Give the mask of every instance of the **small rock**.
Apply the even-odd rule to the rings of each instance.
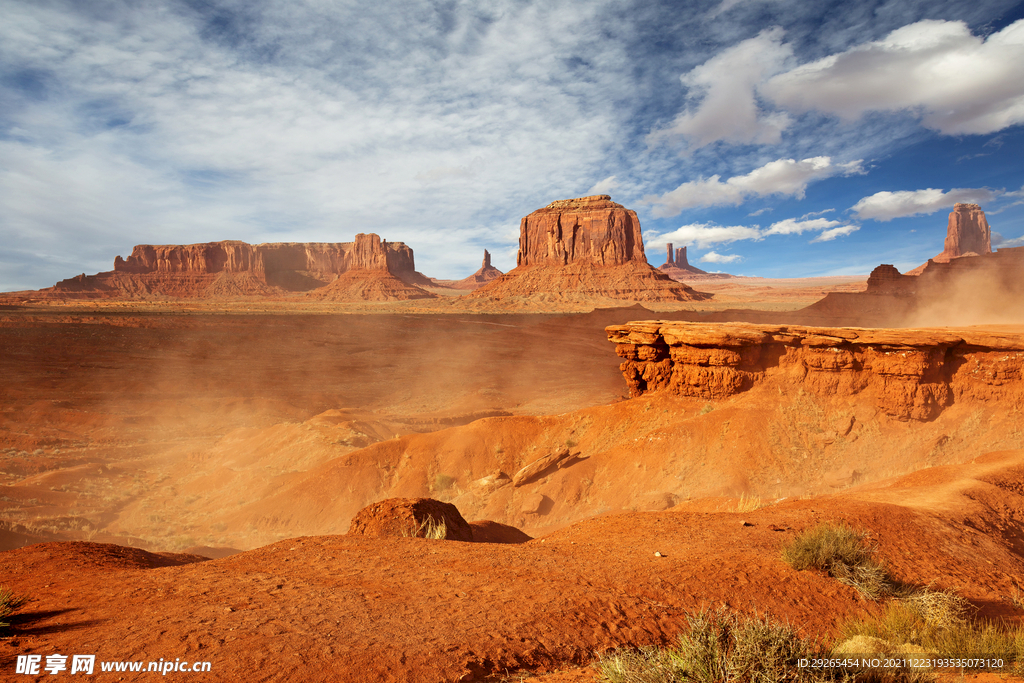
[[[662,553],[660,551],[656,551],[654,554],[655,557],[663,557]]]

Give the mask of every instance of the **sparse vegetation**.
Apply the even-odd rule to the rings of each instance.
[[[773,683],[777,681],[810,681],[816,678],[811,669],[798,667],[798,661],[822,650],[817,640],[803,638],[791,627],[773,622],[765,617],[744,617],[724,609],[714,611],[701,611],[688,617],[688,630],[679,636],[678,646],[667,648],[643,648],[639,650],[618,650],[601,657],[598,664],[604,679],[610,683],[672,683],[686,681],[697,683],[718,683],[724,681],[748,681],[752,683]]]
[[[735,512],[741,513],[752,512],[766,506],[768,503],[763,502],[760,497],[748,496],[742,493],[735,507]]]
[[[872,639],[890,653],[922,653],[935,654],[945,657],[981,657],[1003,659],[1007,670],[1024,657],[1024,630],[1019,625],[1011,628],[984,621],[971,619],[973,608],[965,599],[954,593],[924,589],[890,601],[880,615],[846,622],[840,632],[840,640],[846,642],[858,642],[852,639]]]
[[[420,524],[412,523],[402,531],[402,537],[416,537],[437,540],[444,540],[447,535],[447,527],[444,520],[435,520],[432,516],[428,515]]]
[[[0,633],[10,625],[5,619],[18,610],[27,601],[27,597],[15,595],[11,590],[4,586],[0,586]]]
[[[782,550],[783,559],[796,570],[817,569],[824,571],[841,582],[853,587],[870,600],[894,594],[898,588],[883,564],[873,558],[875,550],[867,544],[865,534],[844,525],[821,524],[801,534]]]
[[[699,412],[700,415],[704,415],[713,411],[714,407],[712,404],[708,403],[703,406]]]

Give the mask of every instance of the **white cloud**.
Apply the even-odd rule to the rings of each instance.
[[[689,91],[691,101],[699,99],[699,104],[680,113],[670,127],[652,133],[648,141],[653,144],[666,139],[684,137],[692,150],[720,140],[735,143],[779,143],[782,133],[791,123],[789,116],[783,113],[760,113],[755,91],[756,86],[770,76],[782,70],[792,55],[792,49],[781,42],[783,32],[780,27],[763,30],[756,36],[727,49],[679,78]]]
[[[809,184],[814,181],[838,175],[847,175],[863,173],[860,160],[835,165],[829,156],[819,156],[798,161],[791,159],[781,159],[767,163],[745,175],[732,177],[723,183],[718,175],[684,183],[675,189],[660,196],[648,196],[642,201],[654,205],[653,214],[659,217],[669,217],[677,215],[684,209],[702,206],[738,205],[750,197],[776,195],[792,196],[802,199]]]
[[[669,233],[652,236],[647,243],[647,248],[662,248],[670,242],[678,246],[696,246],[700,248],[706,248],[715,244],[729,243],[741,240],[762,240],[762,234],[757,226],[722,226],[711,224],[696,223],[683,226]]]
[[[617,180],[615,175],[611,175],[597,182],[588,190],[586,194],[589,195],[610,194],[613,190],[619,188],[620,184]]]
[[[981,188],[959,188],[944,192],[940,189],[928,188],[923,190],[890,192],[882,191],[861,199],[851,208],[861,220],[872,219],[883,221],[888,221],[894,218],[923,214],[930,214],[945,208],[950,208],[956,203],[982,203],[996,199],[1002,192]]]
[[[991,237],[991,243],[992,247],[1006,248],[1013,247],[1024,246],[1024,236],[1008,239],[1004,238],[1000,233],[992,232]]]
[[[720,254],[714,251],[710,251],[702,256],[699,260],[700,262],[715,263],[733,263],[742,260],[742,256],[737,254],[727,255]]]
[[[255,20],[231,40],[219,40],[202,7],[169,10],[160,3],[132,3],[104,16],[91,15],[88,3],[5,3],[0,28],[0,73],[15,75],[0,82],[0,129],[5,133],[0,170],[0,243],[20,253],[46,253],[79,265],[54,265],[39,258],[35,282],[15,281],[0,271],[0,289],[46,285],[84,270],[109,269],[114,256],[141,242],[180,243],[225,239],[260,241],[350,241],[356,233],[371,230],[414,247],[418,264],[431,275],[461,277],[477,269],[481,242],[498,255],[508,245],[506,227],[528,211],[577,192],[605,164],[634,84],[622,41],[604,40],[605,1],[586,5],[558,0],[543,6],[494,2],[487,12],[461,6],[358,6],[316,3],[240,4],[216,21],[242,13]]]
[[[780,234],[784,235],[793,234],[801,234],[808,231],[815,230],[822,230],[840,225],[842,221],[834,221],[820,218],[807,220],[794,219],[790,218],[773,224],[763,233],[767,235]]]
[[[851,225],[846,225],[825,230],[811,241],[811,243],[831,241],[839,237],[848,235],[860,229],[859,226]]]
[[[1024,20],[1019,20],[985,39],[973,36],[964,21],[923,20],[897,29],[881,40],[869,42],[771,77],[759,90],[783,109],[798,112],[814,110],[853,120],[870,111],[914,111],[920,113],[924,125],[945,134],[978,134],[995,132],[1024,121],[1024,82],[1019,66],[1024,63]]]

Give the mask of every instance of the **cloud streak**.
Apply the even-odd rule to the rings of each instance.
[[[653,205],[653,215],[660,217],[673,217],[688,208],[741,204],[749,198],[776,195],[803,198],[809,183],[831,177],[863,173],[861,160],[837,164],[828,156],[819,156],[798,161],[791,159],[781,159],[770,162],[744,175],[731,177],[722,183],[720,175],[687,182],[662,195],[645,197],[644,202]]]
[[[873,219],[880,221],[889,221],[895,218],[917,215],[930,214],[946,208],[950,208],[957,203],[982,203],[994,200],[1002,192],[981,188],[958,188],[945,192],[940,189],[928,188],[915,191],[881,191],[858,201],[851,209],[861,220]]]

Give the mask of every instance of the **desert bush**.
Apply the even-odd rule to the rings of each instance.
[[[687,617],[687,629],[679,638],[678,645],[670,648],[643,648],[639,650],[618,650],[603,656],[598,663],[602,676],[610,683],[671,683],[686,681],[696,683],[719,683],[723,681],[758,683],[775,683],[781,681],[813,681],[822,674],[796,665],[799,659],[821,651],[816,640],[802,638],[792,627],[772,622],[766,618],[741,616],[724,609],[713,611],[701,611]]]
[[[893,653],[923,652],[935,654],[941,657],[979,657],[1003,659],[1007,668],[1024,660],[1024,630],[1019,626],[1009,626],[972,619],[972,606],[958,594],[923,589],[888,602],[880,614],[846,622],[840,629],[840,640],[847,640],[860,636],[875,638],[890,645]]]
[[[19,609],[26,602],[27,598],[15,594],[8,588],[0,586],[0,633],[10,625],[5,619]]]
[[[784,560],[797,570],[816,569],[824,571],[841,582],[853,587],[866,597],[874,599],[893,594],[898,589],[884,565],[874,559],[874,549],[865,543],[865,534],[858,532],[847,526],[826,523],[817,526],[801,534],[790,544],[783,548],[782,555]]]

